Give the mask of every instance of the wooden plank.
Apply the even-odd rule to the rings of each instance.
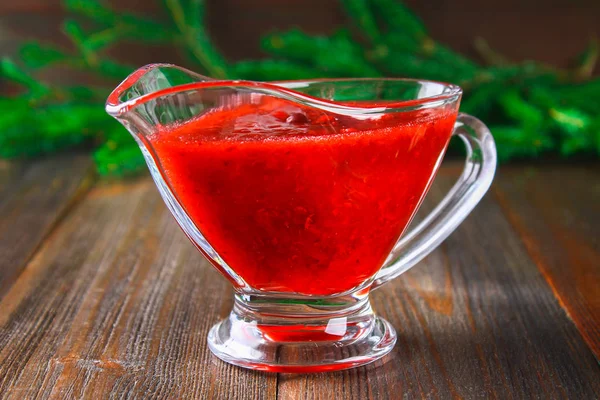
[[[0,304],[0,398],[44,397],[65,398],[79,397],[254,398],[422,398],[599,398],[600,369],[586,345],[559,305],[516,232],[492,197],[487,197],[477,210],[439,250],[421,265],[373,295],[375,308],[395,326],[400,335],[397,347],[386,360],[367,367],[336,373],[308,375],[279,375],[279,389],[276,375],[247,371],[224,364],[211,355],[205,344],[207,329],[231,308],[228,284],[213,271],[178,230],[150,182],[94,188],[64,220],[43,245]],[[428,201],[429,205],[449,186],[450,177],[443,172]]]
[[[42,241],[55,226],[68,209],[91,185],[93,171],[90,158],[85,156],[68,156],[50,158],[34,162],[5,162],[0,165],[0,299],[20,273]]]
[[[276,375],[249,371],[228,365],[215,358],[207,348],[206,337],[210,326],[229,312],[231,305],[230,285],[215,272],[181,233],[160,199],[156,189],[150,181],[94,188],[66,218],[32,260],[0,304],[0,398],[13,399],[26,397],[79,398],[227,398],[235,399],[276,398]]]
[[[584,166],[559,166],[553,165],[526,169],[514,167],[504,168],[498,176],[495,193],[508,218],[522,237],[529,254],[536,263],[569,316],[573,320],[597,358],[600,360],[600,164]]]
[[[379,399],[418,398],[494,398],[498,399],[525,398],[569,398],[588,399],[600,397],[600,368],[575,327],[564,313],[542,275],[529,257],[522,242],[492,197],[488,195],[473,213],[443,245],[419,265],[387,286],[373,293],[373,303],[376,310],[393,324],[399,335],[397,346],[388,357],[367,367],[323,375],[280,375],[278,395],[283,399],[320,399],[365,398]],[[440,174],[427,200],[427,206],[440,197],[453,181],[445,174]]]

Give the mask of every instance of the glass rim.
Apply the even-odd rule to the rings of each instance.
[[[107,98],[105,109],[107,113],[114,117],[118,117],[137,107],[151,100],[178,93],[195,90],[215,88],[240,89],[250,89],[254,92],[290,100],[312,107],[316,107],[340,114],[357,115],[412,111],[427,108],[439,107],[459,99],[463,92],[460,86],[450,83],[432,80],[408,78],[385,77],[349,78],[325,78],[270,81],[266,82],[245,80],[213,80],[183,68],[170,64],[149,64],[138,69],[132,73],[115,88]],[[441,85],[444,89],[441,93],[408,100],[388,100],[387,103],[361,105],[359,100],[351,105],[338,101],[321,98],[303,93],[294,89],[306,87],[312,84],[327,83],[375,83],[388,82],[392,83],[429,84]],[[122,102],[119,97],[130,88],[141,78],[148,73],[159,68],[165,68],[176,69],[194,76],[202,77],[207,80],[191,83],[175,85],[171,87],[144,94]]]

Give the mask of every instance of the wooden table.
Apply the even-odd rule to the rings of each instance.
[[[235,399],[362,398],[585,399],[600,399],[600,229],[600,169],[598,165],[501,167],[492,190],[473,213],[444,244],[418,266],[372,295],[375,309],[395,326],[400,338],[391,355],[367,367],[335,373],[302,375],[260,373],[230,366],[213,357],[205,344],[209,327],[228,313],[232,304],[229,285],[201,257],[177,227],[148,177],[127,183],[107,183],[95,179],[89,158],[75,155],[43,160],[33,163],[0,164],[0,398],[226,398]],[[444,166],[427,200],[426,208],[435,203],[457,176],[459,165]]]

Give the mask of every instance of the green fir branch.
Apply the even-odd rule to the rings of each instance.
[[[189,52],[193,55],[202,68],[204,68],[211,77],[221,79],[225,78],[228,74],[226,62],[217,50],[213,46],[202,24],[198,23],[188,24],[186,15],[196,15],[200,16],[204,15],[204,4],[203,0],[195,0],[191,2],[193,6],[190,10],[184,9],[183,3],[179,0],[165,0],[165,3],[175,24],[188,48]]]
[[[496,51],[482,38],[473,41],[483,63],[470,59],[431,37],[424,22],[402,2],[395,0],[339,0],[348,18],[348,24],[329,35],[310,35],[298,29],[270,33],[262,39],[261,45],[269,58],[228,63],[215,47],[205,27],[205,0],[163,0],[167,13],[165,21],[119,11],[100,0],[63,0],[63,6],[70,14],[63,24],[63,31],[71,40],[73,49],[65,49],[41,42],[24,42],[13,57],[0,59],[0,78],[17,88],[8,95],[0,96],[0,106],[12,111],[0,115],[0,158],[32,157],[78,146],[95,147],[93,156],[100,174],[108,176],[125,176],[137,173],[144,168],[144,162],[135,142],[121,126],[104,113],[103,104],[111,88],[133,71],[133,67],[107,56],[107,51],[116,44],[124,42],[166,44],[187,53],[204,73],[218,79],[234,78],[260,80],[308,79],[322,77],[407,77],[447,81],[460,84],[464,91],[461,110],[472,114],[489,123],[497,143],[499,158],[503,161],[519,158],[532,159],[552,154],[564,157],[585,156],[598,158],[600,154],[600,78],[593,78],[600,52],[598,40],[594,37],[569,69],[561,69],[533,61],[515,63]],[[106,86],[67,86],[39,79],[43,70],[53,66],[81,70],[102,78]]]

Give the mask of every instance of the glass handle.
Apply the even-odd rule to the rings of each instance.
[[[490,187],[495,172],[497,160],[495,143],[489,129],[479,120],[472,116],[460,113],[457,118],[453,136],[459,136],[465,144],[467,151],[465,167],[458,181],[435,209],[420,223],[398,241],[384,265],[375,278],[372,289],[377,288],[411,268],[426,256],[449,236],[475,207]]]

